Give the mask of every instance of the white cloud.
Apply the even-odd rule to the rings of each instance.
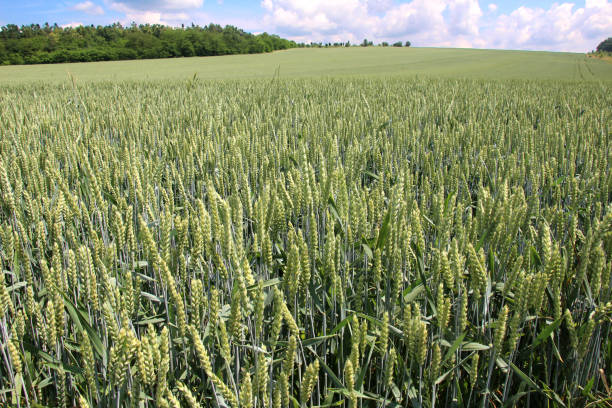
[[[478,0],[457,0],[449,4],[449,17],[446,22],[449,26],[450,35],[467,35],[478,36],[479,32],[479,20],[482,15],[482,12],[478,3]]]
[[[180,10],[200,8],[203,4],[203,0],[123,0],[119,1],[111,1],[112,6],[119,9],[123,8],[126,9],[143,11],[160,10]]]
[[[208,16],[198,10],[203,4],[203,0],[123,0],[119,1],[113,0],[106,0],[108,7],[125,15],[125,19],[121,22],[128,24],[134,22],[141,24],[160,24],[172,26],[179,26],[182,24],[200,23],[207,20]]]
[[[373,13],[382,13],[389,9],[392,6],[393,2],[392,0],[367,0],[367,4],[368,12]]]
[[[472,46],[481,42],[467,38],[478,34],[478,21],[483,14],[476,0],[415,0],[399,4],[384,0],[340,0],[336,1],[314,0],[307,2],[296,0],[263,0],[261,4],[267,12],[264,21],[266,29],[289,37],[298,41],[343,41],[360,42],[364,38],[376,41],[386,41],[409,40],[420,45],[449,46],[451,38],[457,46]]]
[[[539,49],[582,52],[590,50],[600,41],[612,33],[612,0],[586,0],[584,7],[578,7],[573,3],[554,3],[546,9],[540,8],[520,7],[510,13],[497,15],[488,14],[485,20],[478,0],[413,0],[401,3],[393,0],[262,0],[261,5],[266,12],[260,27],[298,41],[343,41],[360,42],[364,37],[376,42],[385,41],[410,40],[414,45],[494,48]],[[491,3],[486,6],[490,14],[498,11],[497,4]]]
[[[62,28],[69,28],[67,27],[75,28],[81,26],[83,26],[83,23],[81,22],[72,22],[65,24],[61,25]]]
[[[96,4],[91,1],[86,1],[75,4],[72,8],[72,10],[83,12],[87,14],[94,15],[100,15],[104,14],[104,11],[102,7]]]
[[[608,36],[612,31],[612,3],[605,0],[591,1],[587,0],[583,8],[575,8],[575,4],[571,3],[553,4],[549,9],[520,7],[507,15],[500,15],[493,25],[489,32],[492,39],[492,45],[497,48],[509,48],[571,51],[584,52],[593,49],[600,40]]]
[[[268,32],[279,32],[297,38],[320,40],[326,38],[332,41],[343,36],[347,39],[354,41],[361,36],[373,32],[379,23],[380,17],[368,12],[368,2],[364,0],[340,0],[332,2],[328,0],[312,0],[307,2],[298,0],[263,0],[261,4],[267,12],[262,25]]]

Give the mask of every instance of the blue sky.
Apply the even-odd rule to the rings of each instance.
[[[231,24],[255,33],[266,31],[299,41],[343,41],[360,42],[364,37],[376,42],[385,41],[410,40],[415,46],[437,46],[545,50],[583,52],[593,50],[602,39],[612,36],[612,0],[590,0],[567,2],[544,0],[526,1],[514,0],[254,0],[28,0],[18,1],[0,0],[0,24],[56,23],[62,25],[128,23],[160,23],[176,26],[194,24],[204,25],[212,22],[224,25]]]

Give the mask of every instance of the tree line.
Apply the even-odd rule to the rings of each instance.
[[[358,44],[353,44],[349,41],[345,42],[333,42],[335,43],[327,42],[326,43],[320,42],[311,42],[308,44],[299,43],[298,47],[326,48],[333,47],[349,47],[358,45],[362,47],[366,47],[375,46],[374,41],[370,41],[365,38],[362,43]],[[392,44],[384,41],[376,45],[376,46],[389,47],[387,46],[400,47],[411,47],[411,42],[409,41],[404,42],[400,41],[395,42]]]
[[[18,26],[10,24],[0,28],[0,65],[81,62],[181,57],[260,53],[297,47],[296,42],[265,33],[254,35],[231,25],[223,26],[212,24],[203,27],[195,25],[177,28],[156,24],[122,26],[116,23],[108,26],[93,26],[65,27],[35,24]]]
[[[612,53],[612,37],[609,37],[598,44],[597,48],[597,52],[604,53],[604,52],[608,53]]]

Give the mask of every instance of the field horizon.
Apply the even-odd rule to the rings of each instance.
[[[515,80],[555,80],[572,81],[595,80],[612,81],[612,65],[605,61],[589,57],[585,54],[561,52],[478,49],[459,48],[352,47],[348,48],[316,48],[283,50],[265,54],[234,55],[222,56],[77,63],[34,65],[0,66],[0,85],[5,85],[36,82],[56,83],[68,80],[71,75],[78,81],[108,81],[189,79],[195,75],[202,80],[254,79],[279,77],[288,78],[371,76],[396,76],[400,75],[451,78]]]

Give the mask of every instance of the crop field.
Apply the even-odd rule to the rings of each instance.
[[[72,81],[62,71],[73,66],[1,67],[2,82],[11,68],[24,71],[24,83],[0,86],[0,405],[28,407],[415,407],[610,406],[612,378],[612,96],[608,64],[579,56],[550,54],[574,67],[581,64],[601,76],[592,81],[489,80],[484,69],[459,71],[454,78],[416,77],[384,63],[379,76],[361,74],[339,60],[333,75],[296,78],[269,75],[266,79],[212,80],[183,66],[164,80],[132,80],[139,72],[121,72],[121,82],[102,67],[155,66],[153,61],[74,66]],[[573,79],[575,73],[551,67],[547,79]],[[157,62],[163,64],[199,64],[197,58]],[[156,77],[164,74],[159,66],[140,75]],[[439,76],[450,76],[450,69],[439,61]],[[275,59],[293,55],[293,51],[273,54]],[[506,77],[518,75],[517,68],[507,68]],[[91,81],[97,69],[105,81]],[[386,52],[439,52],[401,49]],[[316,56],[329,50],[306,50]],[[526,59],[539,54],[516,53]]]
[[[195,75],[203,80],[218,79],[250,79],[278,77],[291,79],[308,77],[385,76],[409,75],[448,78],[556,80],[595,80],[612,81],[612,64],[599,59],[589,58],[583,54],[542,52],[457,49],[373,47],[349,47],[351,48],[294,49],[267,54],[188,58],[43,65],[15,66],[0,66],[0,84],[29,83],[39,81],[60,83],[66,81],[69,75],[84,82],[103,81],[188,79]]]

